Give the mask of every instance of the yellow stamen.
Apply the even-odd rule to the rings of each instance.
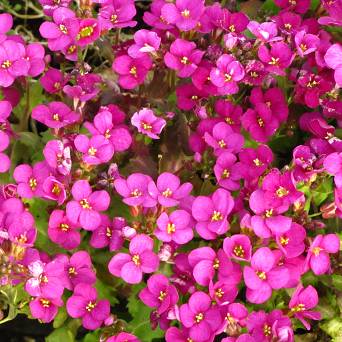
[[[138,255],[133,255],[132,260],[134,263],[134,264],[138,266],[139,264],[140,266],[140,256]]]
[[[174,233],[176,230],[176,228],[175,224],[171,223],[168,223],[167,228],[167,233],[170,234]]]
[[[236,245],[238,246],[235,246],[233,250],[234,254],[238,257],[243,258],[245,254],[245,252],[242,246],[240,245]]]

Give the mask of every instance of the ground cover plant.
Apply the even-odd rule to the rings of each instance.
[[[340,249],[342,206],[342,106],[340,90],[342,86],[342,1],[278,0],[257,1],[163,0],[144,1],[122,0],[62,0],[16,1],[0,0],[0,324],[0,333],[10,325],[15,328],[7,340],[86,341],[248,342],[277,341],[342,341],[342,275]],[[23,321],[37,322],[35,334],[23,332]]]

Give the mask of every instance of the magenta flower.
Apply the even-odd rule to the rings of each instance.
[[[33,246],[37,236],[37,231],[34,225],[34,219],[30,213],[23,211],[25,212],[19,213],[9,222],[7,219],[6,226],[8,226],[8,231],[7,229],[9,239],[12,243],[22,247],[28,247]]]
[[[39,29],[40,33],[44,38],[48,39],[48,46],[50,50],[55,51],[61,50],[69,45],[73,42],[76,37],[78,33],[79,27],[78,21],[76,17],[75,12],[68,8],[60,7],[53,12],[53,22],[43,22]]]
[[[278,34],[277,24],[272,22],[267,22],[259,23],[255,21],[250,21],[248,25],[248,30],[252,32],[255,37],[265,43],[269,42],[273,42],[281,39],[282,38],[277,36]]]
[[[49,176],[50,172],[45,162],[38,162],[32,167],[27,164],[22,164],[16,167],[14,171],[13,176],[18,185],[17,190],[18,195],[24,198],[31,198],[34,196],[38,196],[38,197],[43,195],[43,184],[46,178]]]
[[[184,110],[190,110],[198,106],[202,99],[206,97],[206,93],[202,90],[197,89],[193,84],[182,84],[176,88],[177,104],[178,108]],[[195,73],[193,76],[194,77]]]
[[[155,236],[160,240],[166,242],[173,241],[178,244],[184,244],[192,240],[194,234],[192,229],[190,226],[190,214],[183,210],[175,210],[169,215],[165,212],[160,215],[157,220],[157,228],[154,232]]]
[[[13,40],[4,40],[0,45],[0,86],[4,87],[8,87],[12,85],[15,79],[20,76],[24,76],[28,75],[30,67],[29,61],[25,59],[26,51],[24,45]]]
[[[176,25],[179,30],[184,31],[189,31],[193,29],[197,26],[199,19],[204,10],[204,0],[176,0],[175,4],[168,3],[163,6],[161,10],[161,14],[165,21],[168,23]]]
[[[121,152],[127,150],[130,146],[132,142],[132,137],[126,126],[121,124],[121,119],[118,123],[122,125],[116,125],[115,118],[111,111],[103,109],[94,118],[93,123],[86,122],[84,125],[93,135],[101,135],[109,142],[113,145],[115,151]],[[117,108],[118,112],[124,114]]]
[[[52,94],[61,91],[66,84],[68,80],[68,76],[64,76],[62,72],[60,70],[53,68],[49,68],[44,75],[40,78],[40,82],[45,91]]]
[[[45,53],[44,47],[41,44],[37,43],[32,43],[26,46],[26,50],[25,59],[29,62],[30,66],[28,71],[28,75],[32,77],[36,77],[37,76],[43,72],[45,68],[45,63],[44,59]]]
[[[324,59],[327,66],[335,71],[334,74],[335,81],[338,86],[342,88],[342,64],[341,59],[342,49],[342,45],[340,44],[332,44],[326,52]]]
[[[295,181],[299,181],[308,179],[314,174],[316,173],[321,169],[316,166],[317,162],[316,156],[311,152],[310,147],[302,145],[298,145],[293,151],[294,170],[292,172]],[[327,166],[324,167],[328,170]],[[325,160],[329,157],[328,155]]]
[[[42,123],[51,128],[59,129],[66,126],[73,124],[79,121],[80,117],[80,114],[73,111],[65,104],[62,102],[51,102],[47,105],[39,105],[32,109],[32,118]]]
[[[298,319],[299,319],[308,330],[310,329],[310,324],[306,320],[306,318],[317,320],[321,320],[321,316],[320,312],[309,310],[315,307],[318,303],[318,295],[316,289],[310,285],[305,288],[301,285],[299,285],[296,290],[293,294],[289,303],[289,308],[291,309],[291,313]]]
[[[50,216],[48,226],[48,235],[51,240],[55,243],[66,249],[74,249],[80,244],[81,238],[79,231],[77,226],[72,223],[65,215],[64,210],[53,210]]]
[[[214,153],[218,156],[223,153],[229,152],[234,153],[240,152],[242,148],[244,143],[244,139],[242,135],[238,133],[235,133],[229,125],[223,122],[219,122],[213,127],[211,135],[207,132],[204,133],[204,139],[206,143],[214,149]]]
[[[104,1],[100,9],[98,18],[100,26],[101,26],[101,30],[106,30],[114,28],[134,27],[137,22],[132,20],[136,13],[136,9],[133,1],[131,0],[127,1],[123,0],[114,0],[112,1]]]
[[[144,207],[154,207],[156,204],[156,200],[151,197],[148,192],[148,185],[150,181],[152,181],[151,177],[140,173],[132,173],[126,180],[122,178],[115,179],[114,184],[115,189],[123,198],[124,196],[123,202],[130,206],[137,206],[141,205]]]
[[[275,257],[272,252],[268,247],[260,247],[253,255],[251,259],[251,266],[245,266],[243,270],[244,280],[247,287],[246,297],[249,302],[257,304],[263,303],[271,297],[272,293],[272,289],[279,289],[285,286],[289,278],[289,274],[288,269],[282,266],[277,266]]]
[[[150,181],[148,185],[148,191],[151,197],[158,201],[161,206],[168,207],[172,207],[178,205],[180,200],[184,199],[188,196],[192,190],[192,184],[188,182],[181,185],[178,177],[168,172],[164,172],[158,176],[157,182]]]
[[[146,235],[142,234],[136,236],[130,241],[129,248],[129,254],[121,253],[116,254],[110,261],[108,266],[110,273],[118,277],[120,277],[129,284],[137,284],[141,282],[143,273],[152,273],[158,269],[159,263],[159,258],[153,251],[153,239]]]
[[[74,318],[81,318],[83,327],[90,330],[94,330],[100,327],[110,314],[110,304],[108,300],[97,300],[97,292],[95,288],[88,284],[81,283],[76,286],[73,294],[67,301],[66,305],[67,311],[70,316]]]
[[[210,296],[214,302],[220,305],[226,305],[233,302],[237,296],[238,294],[238,289],[235,283],[231,284],[225,280],[220,280],[213,284],[212,280],[209,284],[209,292]]]
[[[133,114],[131,121],[132,125],[136,127],[140,133],[144,134],[153,139],[159,139],[159,135],[165,126],[167,122],[161,118],[156,116],[152,110],[144,108],[139,111]]]
[[[28,264],[29,277],[25,284],[25,290],[32,296],[38,297],[59,298],[61,297],[64,290],[64,284],[63,286],[64,276],[64,267],[62,263],[55,261],[50,262],[46,264],[39,260],[37,260]]]
[[[245,77],[243,81],[245,83],[249,85],[256,86],[260,86],[265,78],[267,74],[267,73],[264,66],[260,61],[256,60],[250,60],[245,67]]]
[[[199,235],[203,238],[209,240],[215,239],[217,235],[225,234],[229,228],[229,224],[227,221],[227,217],[234,207],[234,201],[231,195],[227,190],[221,189],[217,189],[210,197],[202,196],[197,196],[192,205],[192,215],[197,222],[196,225],[196,229]]]
[[[55,140],[48,141],[43,150],[44,157],[47,163],[51,168],[57,170],[61,174],[65,176],[70,174],[71,168],[71,162],[70,147],[65,147],[62,141]]]
[[[78,32],[75,38],[75,41],[78,46],[83,47],[92,43],[100,36],[100,32],[99,25],[97,20],[93,18],[85,18],[87,19],[83,19],[79,20],[79,23]]]
[[[237,93],[239,89],[237,82],[241,81],[245,77],[245,72],[243,67],[240,62],[236,60],[233,55],[222,54],[219,58],[216,63],[217,67],[212,69],[210,73],[210,79],[213,84],[218,87],[218,92],[222,95],[228,95]]]
[[[122,229],[126,226],[126,222],[124,218],[120,217],[115,217],[112,223],[109,219],[107,215],[101,215],[101,224],[97,229],[93,231],[90,241],[90,245],[95,248],[103,248],[109,245],[109,251],[119,250],[122,246],[124,242],[122,231]]]
[[[328,155],[324,160],[324,167],[326,171],[330,174],[334,176],[334,180],[336,187],[341,188],[342,186],[342,153],[338,153],[336,152]]]
[[[234,105],[229,101],[221,99],[220,99],[215,102],[215,111],[219,116],[221,118],[237,133],[240,133],[241,125],[240,119],[242,115],[242,109],[239,105]]]
[[[30,301],[29,305],[32,317],[38,319],[44,323],[49,323],[54,319],[57,314],[59,306],[60,308],[63,304],[63,300],[60,298],[48,297],[50,296],[45,296],[43,297],[37,297]]]
[[[320,42],[320,40],[318,36],[311,34],[309,34],[304,30],[297,32],[294,38],[295,43],[298,55],[303,58],[307,55],[313,52],[317,49]]]
[[[339,237],[335,234],[329,234],[325,235],[317,235],[311,245],[307,255],[306,261],[306,265],[310,267],[314,274],[319,275],[323,274],[330,270],[330,261],[329,254],[338,252],[340,248],[340,242]]]
[[[39,2],[42,6],[43,8],[44,14],[48,16],[52,16],[53,13],[57,8],[62,7],[69,7],[69,5],[72,0],[39,0]]]
[[[217,159],[214,168],[214,173],[217,181],[220,186],[228,190],[233,191],[240,189],[240,182],[241,176],[240,165],[236,163],[237,159],[235,155],[229,152],[222,152]]]
[[[258,103],[255,107],[255,109],[248,109],[243,115],[241,119],[242,125],[250,134],[252,138],[259,142],[266,143],[271,136],[275,133],[278,128],[280,124],[276,116],[272,114],[271,110],[266,104],[262,103]]]
[[[0,43],[6,40],[7,38],[6,33],[11,30],[11,29],[13,25],[13,20],[12,16],[8,13],[1,13],[0,16]]]
[[[260,46],[258,50],[258,56],[261,61],[265,64],[266,70],[277,75],[285,76],[285,69],[290,66],[294,57],[289,47],[286,43],[282,42],[277,42],[272,44],[270,50],[264,45]]]
[[[273,161],[273,154],[271,149],[266,145],[259,145],[256,149],[250,148],[244,148],[239,154],[240,165],[241,172],[244,177],[248,179],[252,179],[257,178],[264,173],[264,171],[268,168],[269,164]]]
[[[254,339],[256,341],[269,341],[273,340],[284,341],[294,341],[293,331],[291,325],[291,320],[287,316],[283,315],[282,310],[274,310],[268,314],[263,311],[257,311],[253,312],[248,316],[247,323],[247,327],[248,331]]]
[[[90,256],[86,251],[78,251],[71,256],[69,260],[65,257],[60,260],[64,263],[64,267],[67,275],[67,279],[65,287],[70,290],[74,289],[78,284],[84,284],[93,285],[96,281],[96,276],[92,264]]]
[[[137,58],[141,57],[145,54],[151,53],[154,54],[158,51],[159,47],[160,47],[161,39],[156,32],[151,31],[143,29],[138,31],[134,34],[134,40],[135,44],[131,45],[128,49],[128,55],[132,57],[133,58]]]
[[[190,338],[196,341],[209,341],[215,333],[216,329],[220,326],[222,319],[219,311],[216,307],[212,307],[211,300],[209,296],[205,292],[198,291],[192,294],[187,304],[183,304],[180,308],[180,318],[181,322],[185,327],[189,329],[189,334]]]
[[[226,254],[229,258],[232,258],[238,260],[246,261],[250,261],[252,252],[252,247],[251,242],[248,236],[241,234],[237,234],[231,236],[224,239],[223,245],[223,249]]]
[[[171,286],[167,277],[161,274],[155,274],[150,277],[147,282],[147,286],[139,293],[139,297],[142,302],[146,305],[153,308],[157,309],[158,314],[161,314],[167,311],[175,305],[178,301],[179,297],[176,289],[172,284]]]
[[[110,202],[110,198],[107,192],[103,190],[97,191],[92,192],[90,184],[85,180],[77,180],[74,184],[71,190],[73,200],[67,203],[66,208],[66,214],[69,220],[75,224],[79,224],[83,228],[87,230],[94,230],[100,225],[101,221],[100,211],[105,211],[108,209]]]
[[[143,83],[148,72],[152,66],[152,62],[151,58],[147,55],[139,58],[133,58],[127,55],[121,55],[115,59],[113,63],[112,68],[119,76],[119,81],[120,86],[126,89],[132,89],[139,85]]]
[[[251,220],[251,224],[254,231],[256,235],[262,238],[267,238],[273,235],[279,235],[284,233],[290,229],[292,221],[291,218],[281,215],[280,214],[288,210],[288,205],[275,206],[270,200],[266,198],[264,191],[258,189],[252,193],[249,200],[249,204],[251,209],[256,215],[252,216]]]
[[[266,201],[268,201],[275,206],[280,206],[284,204],[289,206],[298,200],[303,194],[299,191],[297,191],[291,175],[291,172],[287,171],[282,174],[278,169],[274,168],[267,174],[263,180],[261,189],[264,191]]]
[[[280,250],[282,251],[287,258],[293,258],[298,256],[302,254],[305,249],[305,245],[304,241],[306,237],[306,231],[304,227],[294,222],[292,222],[290,229],[284,233],[276,236],[276,241]]]
[[[43,197],[45,198],[57,201],[58,205],[59,205],[63,204],[67,196],[66,197],[66,192],[65,185],[61,182],[57,180],[54,176],[49,176],[44,180],[43,185],[43,192],[44,190]]]
[[[194,278],[198,284],[204,286],[208,286],[213,279],[215,275],[216,271],[218,271],[219,279],[222,279],[226,281],[229,279],[229,282],[238,283],[241,277],[241,273],[239,268],[234,268],[233,264],[224,252],[224,251],[220,249],[217,254],[212,248],[208,247],[201,247],[194,249],[189,253],[188,258],[189,265],[192,267],[192,273]]]
[[[198,64],[200,63],[205,51],[196,50],[196,44],[182,39],[177,39],[170,45],[170,52],[167,52],[164,57],[164,61],[167,67],[177,71],[177,76],[183,78],[191,76],[197,68]]]
[[[108,342],[140,342],[140,341],[136,336],[129,333],[124,332],[120,332],[118,335],[110,337],[105,341]]]
[[[108,141],[105,137],[101,135],[97,135],[93,136],[89,139],[86,135],[80,134],[75,138],[74,142],[75,146],[78,151],[83,153],[82,159],[86,164],[91,165],[97,165],[105,163],[109,161],[113,157],[114,153],[114,149],[112,144],[108,142]]]
[[[297,13],[302,14],[303,14],[309,9],[310,5],[310,0],[299,0],[295,1],[287,0],[275,0],[276,5],[277,5],[283,9],[291,10]]]

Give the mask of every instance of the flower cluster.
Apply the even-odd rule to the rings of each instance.
[[[342,26],[342,0],[322,1],[317,9],[310,8],[310,0],[274,1],[271,14],[266,7],[257,19],[220,3],[201,0],[152,1],[150,8],[143,13],[144,29],[134,30],[137,11],[133,0],[62,1],[39,0],[46,18],[39,27],[41,38],[48,44],[28,43],[20,36],[12,33],[12,15],[0,13],[0,113],[0,173],[5,173],[0,195],[0,251],[3,256],[0,280],[2,286],[22,290],[26,301],[16,308],[18,312],[28,303],[26,314],[47,324],[63,314],[65,321],[75,317],[76,330],[80,325],[89,330],[99,329],[101,339],[110,342],[148,340],[141,328],[146,322],[125,322],[128,315],[116,311],[118,299],[133,315],[142,310],[149,313],[148,330],[161,333],[166,341],[210,342],[220,338],[225,342],[293,341],[298,326],[309,329],[323,317],[316,307],[321,293],[312,280],[316,277],[333,285],[341,239],[331,218],[342,219],[342,103],[339,92],[342,85],[342,45],[337,41],[333,28]],[[31,98],[30,87],[39,85],[41,98]],[[18,156],[22,144],[33,150]]]

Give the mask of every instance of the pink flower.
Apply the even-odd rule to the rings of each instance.
[[[12,16],[8,13],[1,13],[0,16],[0,43],[6,40],[7,38],[6,33],[11,30],[11,29],[13,25],[13,20]]]
[[[95,135],[89,139],[86,135],[81,134],[76,137],[74,141],[75,146],[78,151],[83,153],[82,159],[86,164],[91,165],[97,165],[105,163],[109,161],[113,157],[114,151],[113,145],[102,135]]]
[[[59,205],[63,204],[66,198],[66,192],[65,185],[61,182],[57,180],[54,176],[49,176],[44,180],[43,185],[43,190],[44,192],[42,197],[57,201],[58,205]]]
[[[320,40],[318,36],[311,34],[306,33],[305,30],[303,30],[296,33],[295,38],[294,38],[298,55],[302,57],[303,58],[307,55],[317,50]]]
[[[56,170],[61,174],[65,176],[70,174],[71,168],[71,163],[70,147],[65,147],[62,141],[56,140],[49,140],[43,150],[44,157],[48,165],[52,168]]]
[[[27,76],[30,68],[30,63],[25,58],[26,51],[24,45],[13,40],[6,40],[0,44],[0,86],[4,87],[8,87],[12,85],[15,79],[20,76]]]
[[[51,240],[55,243],[66,249],[74,249],[80,244],[81,238],[79,231],[77,226],[72,223],[65,215],[64,210],[53,210],[50,216],[48,226],[48,235]]]
[[[284,69],[290,66],[294,57],[289,47],[286,43],[282,42],[277,42],[272,44],[270,50],[264,45],[260,46],[258,50],[258,56],[261,61],[265,64],[266,70],[275,74],[283,76],[285,75]]]
[[[61,91],[68,80],[68,76],[64,76],[62,72],[60,70],[53,68],[49,68],[44,75],[40,78],[40,82],[44,89],[46,91],[53,94],[54,93]]]
[[[159,135],[165,126],[167,122],[161,118],[156,116],[152,110],[144,108],[138,112],[134,113],[131,119],[132,125],[136,127],[140,133],[144,134],[153,139],[159,139]]]
[[[281,37],[277,37],[278,32],[276,23],[270,22],[265,22],[261,23],[261,24],[255,21],[251,21],[248,25],[248,30],[252,32],[254,36],[255,36],[260,40],[265,43],[274,41],[281,40]]]
[[[88,18],[84,19],[81,19],[79,22],[78,32],[76,36],[75,41],[77,45],[83,47],[92,43],[100,36],[100,32],[99,25],[97,20],[92,18]]]
[[[128,50],[128,55],[134,58],[138,58],[143,56],[144,54],[153,53],[151,54],[156,53],[156,52],[159,48],[160,47],[161,39],[156,32],[151,31],[143,29],[138,31],[134,34],[134,40],[135,44],[131,45]]]
[[[58,310],[58,307],[60,307],[64,304],[61,298],[52,298],[48,296],[43,296],[45,297],[37,297],[31,300],[29,304],[30,309],[32,317],[38,319],[44,323],[49,323],[54,319],[57,314]]]
[[[157,270],[159,265],[159,260],[157,255],[153,251],[153,239],[143,234],[139,234],[132,239],[129,245],[129,254],[121,253],[116,254],[110,261],[108,266],[110,273],[118,277],[120,277],[129,284],[137,284],[141,282],[143,273],[151,273]]]
[[[33,43],[26,46],[25,60],[29,61],[30,66],[28,71],[28,75],[32,77],[36,77],[37,76],[43,72],[45,68],[45,63],[44,59],[45,53],[44,47],[41,44],[37,43]]]
[[[252,249],[251,242],[248,236],[241,234],[237,234],[231,236],[224,239],[223,245],[223,249],[225,253],[226,253],[228,257],[238,260],[246,261],[250,261],[252,252]]]
[[[129,333],[124,332],[120,332],[118,335],[110,337],[105,341],[108,342],[140,342],[140,341],[136,336]]]
[[[326,235],[317,235],[311,245],[307,255],[306,261],[306,265],[309,265],[312,270],[316,275],[320,275],[326,273],[330,268],[330,261],[329,254],[338,252],[340,248],[340,242],[339,237],[335,234],[328,234]]]
[[[154,232],[155,236],[160,240],[166,242],[174,241],[178,244],[184,244],[190,241],[193,237],[193,231],[190,225],[190,214],[183,210],[175,210],[169,215],[165,212],[161,214],[157,220],[157,228]]]
[[[157,309],[158,314],[161,314],[167,311],[175,305],[178,301],[179,297],[176,288],[172,285],[170,285],[167,277],[161,274],[155,274],[150,277],[147,282],[147,287],[140,291],[139,296],[140,300],[146,305],[153,308]]]
[[[335,70],[334,75],[335,80],[336,84],[340,87],[342,87],[342,64],[341,60],[342,48],[341,44],[334,44],[329,47],[324,57],[324,59],[328,67],[334,70]]]
[[[77,225],[78,224],[83,228],[87,230],[94,230],[100,225],[101,221],[100,211],[105,211],[108,209],[110,202],[110,198],[107,192],[103,190],[97,191],[92,192],[90,184],[85,180],[77,180],[74,184],[71,190],[73,196],[73,200],[67,203],[66,208],[66,214],[69,220],[73,223]]]
[[[185,327],[189,329],[189,335],[193,340],[198,341],[209,341],[214,334],[216,330],[220,326],[222,319],[219,311],[216,307],[212,306],[210,297],[206,293],[198,291],[192,294],[187,304],[183,304],[180,308],[180,319],[182,323]]]
[[[40,33],[44,38],[48,39],[48,46],[50,50],[55,51],[61,50],[69,45],[73,42],[77,35],[79,30],[79,26],[78,21],[74,12],[70,9],[63,7],[61,7],[56,9],[53,13],[53,22],[43,22],[39,29]]]
[[[229,224],[227,220],[227,217],[232,210],[234,205],[234,201],[230,193],[223,189],[217,189],[210,197],[202,196],[198,196],[194,201],[192,205],[192,215],[197,222],[196,225],[196,230],[202,238],[209,240],[215,239],[217,235],[224,234],[229,228]]]
[[[121,55],[115,59],[113,63],[112,68],[119,76],[119,82],[120,86],[126,89],[132,89],[139,85],[143,83],[148,72],[152,66],[152,60],[148,55],[144,55],[139,58],[133,58],[127,55]]]
[[[289,303],[289,308],[291,309],[291,313],[302,322],[306,329],[310,330],[310,325],[305,318],[316,320],[321,320],[321,313],[315,311],[309,310],[315,307],[318,303],[318,295],[316,289],[310,285],[305,288],[301,285],[298,286],[293,294]]]
[[[70,316],[74,318],[81,318],[83,327],[90,330],[94,330],[100,327],[103,323],[103,321],[107,319],[110,313],[110,304],[108,300],[97,300],[97,292],[95,288],[88,284],[81,283],[76,286],[73,294],[67,301],[66,305],[67,311]]]
[[[285,286],[289,278],[289,274],[288,269],[282,266],[277,266],[275,258],[271,250],[267,247],[260,247],[253,255],[251,261],[251,266],[245,266],[243,271],[244,279],[247,289],[246,296],[249,302],[258,304],[263,303],[271,297],[272,293],[272,289],[279,289]]]
[[[190,193],[192,189],[192,184],[188,182],[181,185],[179,177],[176,176],[168,172],[165,172],[160,174],[157,180],[156,184],[152,181],[149,182],[148,187],[148,191],[151,197],[158,201],[162,206],[167,207],[172,207],[178,205],[181,200],[187,197]]]
[[[214,169],[215,176],[219,185],[224,188],[228,190],[232,191],[236,190],[240,188],[240,181],[241,177],[240,164],[236,163],[237,159],[233,153],[227,152],[222,152],[217,159],[215,164]]]
[[[177,76],[183,78],[191,76],[197,68],[198,64],[200,63],[205,51],[196,50],[196,44],[182,39],[177,39],[170,45],[170,52],[167,52],[164,57],[164,61],[167,67],[174,70],[177,70]]]
[[[66,105],[62,102],[51,102],[47,105],[39,105],[35,107],[32,111],[32,118],[42,123],[51,128],[59,129],[66,126],[73,124],[79,121],[80,117],[79,113],[74,112]]]
[[[245,76],[245,72],[243,67],[240,62],[236,60],[234,56],[232,55],[223,54],[216,62],[217,67],[212,69],[210,73],[210,79],[213,84],[218,87],[218,91],[221,95],[225,95],[234,94],[238,92],[239,88],[237,82],[242,80]]]

